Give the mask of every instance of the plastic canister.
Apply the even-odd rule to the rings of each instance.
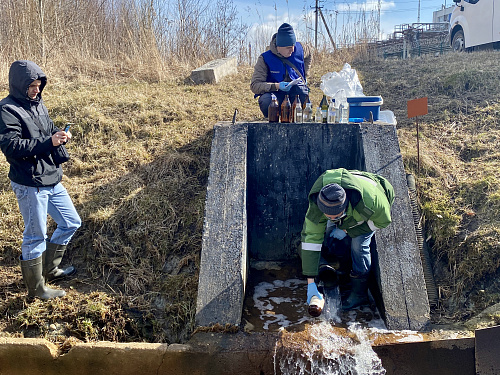
[[[383,100],[381,96],[361,96],[357,97],[347,97],[347,101],[349,104],[349,118],[361,118],[366,121],[370,121],[370,111],[373,115],[373,120],[376,121],[379,119],[380,110],[380,106],[383,104]]]

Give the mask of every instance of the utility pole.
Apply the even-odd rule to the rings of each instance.
[[[318,8],[319,10],[318,4],[318,0],[316,0],[315,7],[315,49],[317,49],[317,44],[318,26]]]
[[[381,38],[381,0],[378,0],[378,21],[377,40],[380,40]]]
[[[318,8],[320,14],[324,24],[327,32],[328,34],[334,50],[336,49],[336,45],[331,34],[328,26],[321,10],[321,8]]]
[[[417,23],[420,23],[420,8],[421,10],[420,4],[421,6],[421,1],[419,0],[418,5],[418,14]]]

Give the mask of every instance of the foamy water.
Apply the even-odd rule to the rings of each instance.
[[[371,342],[362,328],[355,324],[351,325],[347,334],[341,336],[333,325],[324,320],[308,327],[306,332],[300,334],[284,333],[281,339],[276,345],[274,360],[275,373],[294,375],[343,375],[347,374],[358,375],[382,375],[386,373],[379,358],[373,350]]]
[[[280,341],[276,343],[275,358],[275,373],[299,375],[311,374],[320,375],[350,374],[355,375],[381,375],[385,373],[380,360],[372,348],[372,342],[369,338],[369,334],[375,332],[385,332],[385,326],[383,320],[369,308],[361,309],[347,313],[341,312],[340,292],[338,288],[328,290],[325,295],[326,301],[322,315],[318,318],[313,318],[308,315],[305,302],[306,294],[306,280],[291,279],[285,281],[261,282],[255,288],[253,299],[254,304],[259,312],[259,319],[264,330],[278,330],[282,332]],[[308,322],[303,331],[295,332],[287,332],[289,328]],[[360,315],[371,317],[361,323],[357,322]]]

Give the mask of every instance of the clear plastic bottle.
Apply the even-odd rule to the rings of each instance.
[[[318,106],[315,113],[315,122],[317,123],[321,123],[322,121],[322,111],[320,106]]]
[[[328,108],[328,117],[327,122],[330,123],[336,123],[337,119],[336,115],[337,116],[336,112],[337,110],[335,106],[335,100],[336,99],[332,98]]]
[[[335,100],[337,105],[338,102],[337,118],[339,123],[348,123],[349,113],[349,108],[346,95],[345,90],[341,89],[335,95]]]
[[[339,115],[340,120],[339,122],[343,124],[347,124],[348,123],[349,113],[349,106],[347,100],[344,101],[339,104],[340,117]]]
[[[269,122],[279,122],[279,116],[280,110],[277,98],[274,94],[271,94],[271,102],[268,108],[268,114]]]
[[[305,107],[303,111],[303,122],[307,123],[308,122],[312,122],[313,120],[313,114],[312,105],[310,102],[306,102]]]

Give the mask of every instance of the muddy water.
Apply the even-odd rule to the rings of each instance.
[[[274,362],[276,374],[352,374],[368,374],[372,375],[385,374],[381,362],[371,347],[383,344],[436,340],[436,333],[423,333],[411,331],[388,331],[374,304],[347,312],[341,311],[340,292],[338,288],[325,290],[326,304],[322,315],[316,319],[307,314],[306,295],[306,280],[300,276],[299,267],[291,264],[284,268],[277,265],[274,269],[252,269],[248,290],[244,305],[243,322],[247,331],[281,331],[280,339],[276,344]]]

